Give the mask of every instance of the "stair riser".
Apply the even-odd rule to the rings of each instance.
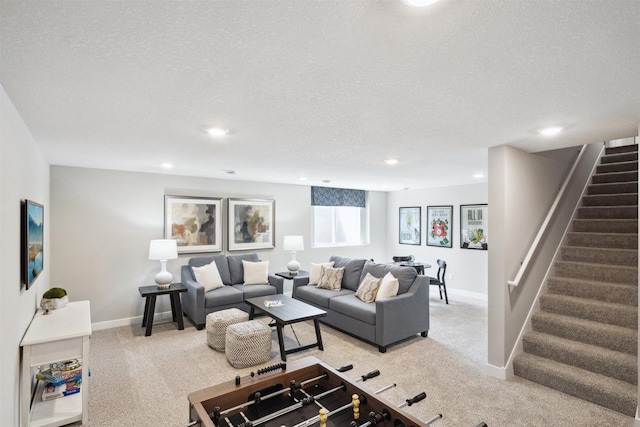
[[[590,195],[584,196],[582,200],[584,206],[628,206],[626,205],[634,206],[638,206],[638,194],[636,193],[634,194],[603,195]]]
[[[637,250],[629,250],[611,249],[603,250],[602,248],[567,246],[563,246],[561,250],[562,259],[566,261],[597,263],[616,265],[633,266],[638,266],[638,254]]]
[[[573,366],[623,381],[635,385],[637,384],[637,366],[628,363],[628,355],[623,361],[613,358],[609,359],[596,356],[586,352],[581,353],[575,349],[558,346],[550,342],[545,342],[525,336],[523,340],[523,348],[525,352],[559,362]]]
[[[582,319],[614,325],[637,330],[637,311],[629,307],[620,305],[614,308],[597,306],[572,302],[559,301],[550,295],[543,295],[540,299],[540,305],[542,310],[547,312],[576,317]]]
[[[582,219],[637,219],[638,215],[637,206],[632,206],[630,207],[625,206],[621,207],[582,207],[578,209],[577,218]]]
[[[571,232],[567,234],[567,246],[573,246],[596,247],[602,248],[625,249],[638,249],[638,234],[609,234],[587,233],[581,233]]]
[[[624,153],[607,154],[601,157],[601,164],[606,164],[623,162],[636,161],[638,160],[638,152],[627,152]]]
[[[597,345],[601,347],[616,351],[623,352],[632,355],[637,355],[638,337],[637,331],[625,328],[619,328],[614,332],[608,329],[598,327],[599,324],[592,324],[586,325],[576,322],[571,322],[571,317],[569,322],[564,322],[546,313],[539,312],[532,317],[532,330],[539,332],[577,341],[592,345]]]
[[[613,163],[609,164],[599,165],[596,168],[596,173],[599,174],[615,172],[638,171],[638,161],[632,162]]]
[[[638,181],[638,171],[629,171],[627,172],[614,172],[602,174],[594,174],[592,178],[592,184],[597,184],[619,182]]]
[[[591,195],[600,194],[609,194],[632,193],[638,193],[638,186],[637,182],[623,182],[621,183],[610,183],[591,185],[587,186],[587,194]]]
[[[638,145],[636,144],[629,144],[625,145],[612,147],[606,147],[605,150],[605,155],[615,154],[620,153],[634,152],[638,153]]]
[[[631,285],[612,284],[597,282],[580,281],[559,277],[550,277],[547,281],[547,288],[549,293],[554,294],[572,296],[576,297],[632,306],[637,308],[638,294],[638,287]]]
[[[630,268],[626,266],[613,266],[598,264],[591,264],[585,263],[571,264],[560,261],[555,264],[555,276],[577,278],[579,279],[627,284],[634,285],[638,285],[638,273],[637,268]]]
[[[552,373],[530,367],[516,362],[514,365],[514,373],[518,376],[562,392],[605,407],[632,417],[635,416],[636,406],[636,399],[622,399],[618,396],[612,396],[600,390],[577,383],[567,382],[561,377]]]
[[[620,220],[601,220],[575,219],[572,225],[572,231],[577,232],[604,233],[631,233],[638,234],[638,221],[634,219]]]

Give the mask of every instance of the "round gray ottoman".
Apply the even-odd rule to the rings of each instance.
[[[233,324],[227,328],[226,335],[225,353],[228,361],[234,368],[242,368],[264,363],[270,360],[270,354],[272,342],[271,337],[271,328],[260,321],[254,320]]]
[[[206,318],[206,322],[207,342],[209,346],[218,351],[224,351],[225,347],[226,331],[229,325],[247,321],[249,317],[248,313],[236,308],[232,308],[215,312],[209,313]]]

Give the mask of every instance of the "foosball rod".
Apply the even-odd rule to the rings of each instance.
[[[319,421],[320,415],[317,415],[291,427],[306,427],[310,425],[314,424]],[[329,417],[336,414],[348,409],[353,408],[353,402],[326,413],[327,417]],[[360,400],[366,402],[365,396],[360,396]]]
[[[234,407],[225,410],[220,412],[220,415],[225,415],[235,410],[244,408],[249,406],[255,404],[255,401],[248,401]],[[286,388],[261,397],[261,400],[266,400],[273,397],[283,394],[291,390],[291,386]],[[309,383],[323,379],[329,376],[325,373],[325,374],[306,380],[300,383],[301,387]]]
[[[438,414],[425,422],[425,424],[429,425],[438,420],[442,418],[444,416],[440,413]]]
[[[406,406],[410,406],[426,398],[426,394],[424,391],[420,393],[411,398],[407,399],[406,400],[405,402],[399,405],[398,406],[399,409],[403,408]]]
[[[380,371],[376,369],[364,375],[354,381],[355,382],[363,381],[363,382],[369,379],[376,377],[380,375]]]
[[[392,388],[396,387],[396,383],[393,383],[374,392],[374,394],[379,394]]]

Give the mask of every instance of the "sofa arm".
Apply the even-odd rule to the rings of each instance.
[[[418,276],[408,291],[404,294],[376,301],[376,344],[384,346],[419,333],[426,337],[429,327],[429,282],[426,276]]]
[[[187,288],[187,292],[181,293],[181,302],[183,311],[187,316],[195,325],[197,329],[201,329],[205,326],[204,301],[204,287],[190,277],[191,275],[190,267],[183,265],[181,274],[182,284]]]
[[[277,291],[275,292],[278,294],[283,294],[284,284],[284,279],[280,277],[273,275],[268,275],[269,284],[272,286],[276,287]]]
[[[292,297],[295,298],[296,296],[296,292],[298,287],[302,286],[306,286],[309,282],[309,276],[304,276],[300,277],[295,277],[293,278]]]

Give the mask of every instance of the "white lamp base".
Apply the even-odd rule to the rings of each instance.
[[[155,277],[155,281],[157,284],[159,289],[165,289],[169,288],[173,277],[172,273],[168,272],[166,269],[166,260],[162,265],[162,269]]]
[[[300,268],[300,263],[298,262],[294,259],[287,264],[287,268],[291,276],[297,275]]]

